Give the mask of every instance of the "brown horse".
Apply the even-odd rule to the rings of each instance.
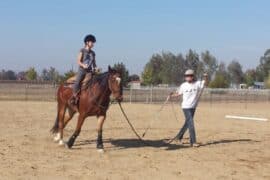
[[[108,72],[94,76],[90,81],[85,89],[81,91],[80,96],[80,100],[78,106],[78,108],[74,108],[70,105],[69,100],[72,95],[72,88],[64,85],[61,85],[58,89],[57,95],[58,109],[56,120],[54,125],[51,130],[55,135],[54,140],[60,144],[58,145],[64,145],[63,136],[63,130],[67,124],[72,118],[78,110],[79,115],[77,125],[75,131],[66,144],[68,148],[71,148],[80,132],[85,119],[89,116],[97,116],[98,120],[97,129],[98,134],[97,139],[97,149],[103,149],[102,130],[103,124],[106,118],[106,113],[108,109],[110,101],[111,93],[116,100],[121,101],[122,99],[122,88],[121,77],[120,73],[113,69],[112,70],[109,65]]]

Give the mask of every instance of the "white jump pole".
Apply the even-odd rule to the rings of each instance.
[[[225,118],[230,119],[234,119],[247,120],[262,121],[268,121],[268,119],[264,118],[249,117],[240,116],[226,115]]]

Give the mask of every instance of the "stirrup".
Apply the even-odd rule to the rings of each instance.
[[[76,96],[72,96],[69,100],[69,103],[72,105],[77,105],[77,103]]]

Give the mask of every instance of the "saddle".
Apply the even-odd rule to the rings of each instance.
[[[87,73],[84,78],[82,82],[81,83],[81,89],[86,89],[87,87],[87,85],[91,80],[93,76],[92,73]],[[73,87],[71,86],[75,83],[76,79],[76,75],[73,76],[66,80],[65,85],[70,86],[68,87]]]

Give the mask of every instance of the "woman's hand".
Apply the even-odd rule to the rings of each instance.
[[[171,92],[169,96],[170,98],[174,97],[172,98],[177,98],[181,95],[177,92]]]
[[[171,97],[170,95],[169,95],[166,100],[167,101],[169,101]]]
[[[205,81],[204,85],[207,87],[209,82],[208,74],[206,73],[204,73],[203,78],[204,82]]]
[[[175,93],[173,92],[172,92],[168,95],[167,100],[168,101],[173,97],[175,97]]]

